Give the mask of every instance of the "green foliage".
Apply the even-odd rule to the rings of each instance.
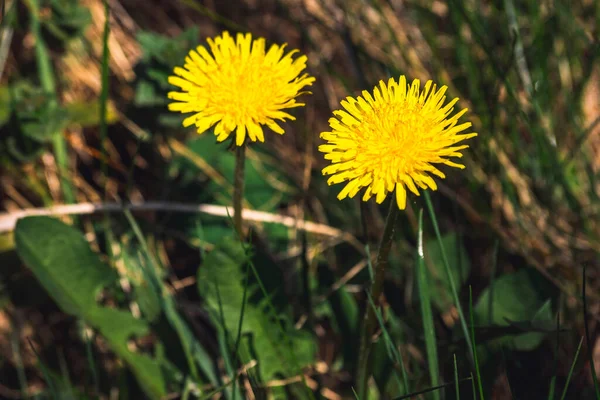
[[[488,342],[492,348],[503,347],[514,350],[532,350],[538,346],[547,333],[554,331],[554,318],[550,300],[555,296],[555,291],[538,272],[530,268],[524,268],[514,273],[501,276],[492,282],[492,286],[485,289],[478,299],[473,311],[476,324],[480,326],[488,326],[492,325],[497,328],[491,330],[492,337],[497,335],[502,336]],[[499,327],[512,327],[508,331]]]
[[[130,212],[126,212],[126,215],[142,248],[141,256],[145,259],[145,265],[141,267],[145,283],[152,288],[153,294],[152,299],[155,303],[159,303],[163,313],[171,327],[177,335],[187,361],[188,366],[191,376],[196,382],[200,382],[200,377],[198,373],[198,365],[213,386],[218,387],[220,383],[216,375],[212,361],[204,348],[195,337],[184,319],[179,313],[174,299],[170,294],[164,284],[162,278],[162,274],[158,271],[164,271],[164,268],[160,268],[159,262],[152,254],[145,239],[142,234],[139,226],[134,219]]]
[[[448,86],[448,96],[461,98],[456,108],[469,107],[468,118],[480,135],[466,154],[464,172],[442,167],[447,176],[438,190],[410,200],[418,209],[424,197],[430,214],[423,229],[425,265],[413,272],[414,214],[402,213],[385,286],[385,305],[377,315],[379,328],[374,338],[372,398],[414,397],[433,398],[430,374],[440,381],[456,383],[440,390],[448,398],[490,393],[508,379],[514,397],[537,398],[537,388],[527,397],[517,390],[542,385],[544,395],[552,374],[551,392],[574,398],[590,386],[589,368],[583,368],[576,327],[581,325],[580,305],[573,303],[574,265],[589,265],[590,313],[597,311],[597,293],[598,185],[594,120],[597,114],[598,2],[553,1],[547,8],[532,0],[488,2],[471,6],[462,2],[406,2],[399,14],[396,2],[364,1],[330,2],[338,30],[321,16],[322,1],[311,12],[279,2],[271,11],[260,4],[249,14],[237,6],[209,8],[190,0],[173,6],[164,2],[98,2],[109,6],[109,25],[122,48],[108,48],[108,34],[83,36],[92,16],[80,0],[10,1],[1,24],[0,68],[6,83],[0,87],[0,167],[4,167],[0,199],[7,208],[55,205],[56,172],[67,204],[99,193],[103,176],[120,199],[141,198],[150,201],[231,205],[234,157],[226,143],[217,143],[211,131],[184,139],[180,114],[167,112],[169,79],[175,65],[182,65],[189,50],[223,28],[266,37],[268,43],[285,41],[307,55],[316,80],[304,111],[292,110],[298,119],[284,137],[252,148],[246,166],[244,202],[252,209],[292,215],[301,208],[306,219],[344,230],[363,244],[376,244],[377,231],[362,236],[360,214],[364,210],[368,226],[377,226],[381,211],[373,201],[360,211],[354,200],[339,202],[321,175],[318,135],[337,100],[400,73]],[[366,255],[335,237],[307,234],[309,304],[303,299],[302,252],[291,229],[275,222],[258,225],[251,257],[237,240],[223,238],[232,233],[226,217],[154,211],[144,233],[153,244],[149,249],[137,228],[138,241],[128,240],[131,226],[122,227],[111,213],[111,227],[128,233],[106,240],[116,266],[125,266],[132,292],[118,290],[115,271],[100,262],[76,230],[47,217],[21,220],[16,233],[17,251],[34,274],[23,273],[11,233],[0,237],[0,287],[0,317],[25,315],[37,333],[57,327],[28,317],[30,310],[39,315],[50,295],[63,310],[102,336],[121,364],[127,364],[150,398],[174,391],[184,399],[213,394],[241,400],[249,383],[257,398],[304,396],[300,383],[276,389],[264,387],[269,379],[295,376],[317,358],[329,371],[309,371],[317,386],[350,399],[366,284],[367,268],[340,282]],[[118,389],[120,399],[140,398],[127,367],[113,372],[113,357],[89,341],[86,357],[98,370],[97,378],[80,380],[81,368],[63,365],[53,343],[42,343],[40,357],[25,367],[29,345],[18,341],[19,321],[11,319],[14,337],[0,337],[0,349],[10,340],[15,361],[3,359],[1,373],[16,376],[8,385],[26,397],[41,378],[47,387],[28,397],[96,398]],[[64,134],[69,126],[96,127],[109,90],[120,111],[108,102],[108,124],[124,114],[124,125],[84,131],[86,151],[119,156],[104,169],[69,150]],[[64,73],[62,61],[74,62],[72,58],[101,64],[102,100],[61,104],[73,87],[89,95],[98,89]],[[302,190],[303,172],[290,169],[289,155],[312,166],[308,191]],[[154,356],[129,351],[127,344],[141,336],[157,348]],[[121,60],[130,60],[141,49],[133,83],[121,78]],[[58,171],[45,171],[36,158],[52,144]],[[125,311],[98,304],[103,299],[140,307],[141,320]],[[469,286],[477,296],[468,329],[464,318]],[[311,308],[305,327],[314,328],[315,338],[291,326]],[[533,260],[553,276],[563,295],[531,267]],[[256,359],[259,363],[231,383],[244,363]],[[60,342],[70,359],[82,344]],[[202,300],[194,287],[167,285],[191,280],[195,275]],[[514,370],[530,373],[524,384],[513,378]],[[135,143],[141,136],[134,127],[159,137]],[[199,271],[197,242],[207,254]],[[190,23],[202,22],[174,37],[168,36]],[[555,314],[560,307],[562,329],[556,333]],[[266,297],[248,263],[256,266]],[[184,149],[167,148],[175,137]],[[461,320],[449,324],[456,306]],[[432,308],[425,305],[418,297],[431,299]],[[241,319],[240,344],[235,351]],[[101,62],[96,58],[105,43]]]
[[[433,239],[426,242],[425,247],[425,255],[428,260],[424,267],[432,266],[432,270],[430,271],[432,287],[436,289],[431,290],[431,299],[433,303],[438,310],[443,312],[448,310],[453,304],[451,288],[450,284],[446,276],[442,254],[442,245],[446,253],[449,263],[451,267],[450,271],[458,288],[462,286],[469,276],[471,267],[467,252],[457,233],[453,232],[442,236],[441,241]]]
[[[86,28],[91,23],[91,15],[89,10],[77,0],[49,0],[49,5],[51,12],[47,14],[51,17],[41,20],[44,28],[56,39],[62,42],[67,42],[73,39],[82,37]]]
[[[161,360],[145,354],[133,353],[128,348],[128,340],[150,333],[147,321],[135,318],[128,312],[99,305],[97,299],[103,289],[115,283],[116,273],[106,265],[94,254],[81,234],[73,228],[55,219],[47,217],[29,217],[18,221],[15,233],[16,248],[21,258],[63,311],[70,315],[81,318],[101,333],[114,351],[128,364],[141,386],[151,398],[158,398],[166,394],[166,384],[161,368]]]
[[[417,277],[417,286],[420,303],[421,315],[423,319],[423,328],[427,358],[427,367],[430,377],[430,383],[432,387],[438,386],[440,381],[439,372],[439,364],[436,334],[431,303],[432,297],[430,284],[427,273],[423,251],[423,211],[419,209],[418,227],[417,260],[415,274]],[[440,400],[440,393],[436,390],[433,394],[433,399]],[[439,246],[443,246],[443,241],[439,240]],[[441,253],[441,248],[438,253]]]
[[[40,88],[32,86],[26,82],[20,82],[12,86],[0,91],[0,102],[1,106],[0,119],[2,133],[0,144],[0,149],[15,158],[21,160],[27,160],[37,156],[42,149],[42,145],[50,142],[54,136],[61,133],[68,123],[68,114],[66,110],[50,100],[52,96]]]
[[[234,348],[241,312],[243,308],[242,336],[238,354],[243,364],[257,358],[258,363],[257,367],[263,380],[274,379],[280,372],[286,376],[298,375],[299,368],[312,364],[315,354],[315,344],[310,336],[306,332],[294,330],[286,311],[276,316],[269,312],[268,303],[275,293],[270,293],[271,298],[264,298],[258,290],[256,284],[248,284],[245,288],[246,278],[248,259],[241,244],[233,238],[226,237],[209,253],[198,272],[198,288],[209,308],[213,322],[224,327],[228,334],[230,346]],[[246,289],[247,293],[245,308],[242,306]]]
[[[52,140],[56,135],[61,135],[65,128],[70,125],[78,125],[83,127],[96,126],[99,122],[99,106],[98,101],[72,103],[62,106],[53,101],[53,96],[47,93],[41,88],[33,85],[27,81],[23,80],[10,85],[0,87],[0,154],[22,161],[30,160],[37,157],[40,153]],[[107,119],[110,124],[117,121],[118,117],[115,109],[111,106],[107,111]]]
[[[133,117],[139,120],[140,126],[147,128],[151,131],[158,125],[162,125],[170,127],[180,127],[182,118],[178,115],[167,111],[166,107],[168,103],[167,92],[175,88],[167,82],[168,76],[172,74],[174,66],[183,64],[185,57],[189,51],[198,41],[199,31],[197,27],[191,27],[176,37],[171,37],[147,31],[142,31],[137,34],[137,39],[142,49],[142,59],[135,69],[136,75],[134,105],[136,109],[133,113]]]

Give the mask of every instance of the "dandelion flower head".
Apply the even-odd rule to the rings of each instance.
[[[338,195],[338,199],[351,198],[364,188],[363,202],[375,195],[377,203],[382,203],[388,194],[395,191],[397,204],[400,209],[406,209],[407,189],[419,196],[419,188],[436,190],[437,186],[432,175],[445,179],[445,174],[434,165],[440,164],[463,169],[464,165],[453,162],[449,158],[462,156],[461,150],[468,148],[466,144],[456,145],[461,141],[474,137],[477,133],[462,133],[472,126],[470,122],[458,123],[459,118],[466,113],[467,108],[451,116],[457,97],[445,105],[447,86],[439,88],[428,80],[421,92],[419,79],[408,85],[405,77],[401,76],[398,83],[391,77],[387,83],[380,81],[379,86],[374,88],[373,95],[365,90],[358,98],[348,97],[340,103],[344,110],[337,110],[329,121],[331,131],[321,133],[321,137],[328,143],[319,146],[319,150],[332,163],[323,169],[323,175],[329,175],[328,185],[348,182]]]
[[[285,131],[275,122],[296,119],[284,110],[305,105],[296,101],[297,96],[306,93],[301,90],[314,82],[314,78],[303,72],[306,67],[307,56],[293,57],[297,50],[285,53],[285,45],[273,45],[266,51],[264,37],[253,40],[250,33],[236,35],[235,40],[226,30],[220,36],[207,40],[210,51],[202,45],[190,51],[185,59],[185,66],[174,68],[174,75],[168,78],[169,83],[181,89],[168,93],[168,98],[175,101],[169,105],[169,110],[192,114],[183,121],[183,127],[195,125],[199,134],[214,126],[214,132],[219,142],[224,141],[235,131],[235,141],[238,146],[243,145],[247,136],[252,141],[264,142],[263,124],[281,135]]]

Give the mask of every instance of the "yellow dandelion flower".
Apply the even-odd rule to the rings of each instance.
[[[408,86],[405,76],[401,76],[398,83],[391,77],[387,83],[380,81],[379,86],[374,88],[373,96],[365,90],[358,98],[348,97],[340,103],[345,110],[336,110],[328,121],[332,131],[321,133],[321,138],[328,142],[318,147],[332,163],[323,169],[323,175],[331,175],[328,180],[329,185],[348,182],[338,195],[338,199],[355,196],[361,189],[366,188],[363,197],[363,202],[375,195],[377,203],[382,203],[387,194],[395,190],[397,204],[400,209],[406,208],[407,189],[419,196],[418,188],[436,190],[437,186],[431,175],[446,177],[434,164],[442,164],[463,169],[464,165],[449,161],[449,157],[463,157],[460,151],[470,146],[455,144],[478,134],[474,133],[460,133],[472,126],[469,122],[458,124],[459,118],[465,114],[467,108],[451,116],[457,97],[444,106],[446,86],[438,88],[429,80],[421,93],[419,80],[415,80]]]
[[[237,34],[235,39],[226,31],[217,37],[207,40],[210,52],[202,45],[190,51],[186,58],[184,67],[174,67],[174,76],[170,76],[168,82],[182,90],[170,92],[168,97],[176,102],[169,104],[169,110],[184,113],[194,113],[183,121],[183,127],[195,125],[199,134],[214,126],[214,132],[219,142],[226,140],[235,129],[236,143],[239,147],[244,143],[246,136],[252,141],[264,142],[263,125],[280,134],[285,133],[275,120],[296,119],[284,110],[305,105],[296,101],[296,97],[307,92],[302,92],[303,87],[312,85],[315,79],[302,71],[306,68],[307,56],[301,56],[294,59],[293,55],[299,51],[294,50],[284,55],[285,45],[273,45],[265,52],[265,38],[253,40],[251,34]]]

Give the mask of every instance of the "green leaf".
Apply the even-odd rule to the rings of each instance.
[[[86,28],[91,21],[91,15],[88,9],[80,4],[79,0],[51,0],[50,3],[51,10],[49,18],[42,19],[43,26],[58,40],[65,42],[78,37],[82,37]]]
[[[305,332],[294,330],[287,314],[283,312],[277,316],[278,322],[268,313],[267,301],[254,285],[249,285],[241,330],[242,338],[239,353],[242,362],[246,363],[257,358],[260,375],[264,380],[272,379],[279,373],[289,376],[299,373],[296,369],[311,364],[314,360],[316,349],[311,336]],[[200,293],[205,299],[214,323],[225,327],[228,333],[231,347],[235,342],[244,296],[245,273],[247,258],[241,244],[233,238],[225,237],[207,256],[198,273],[198,286]],[[279,325],[279,321],[283,326],[283,333]]]
[[[127,312],[98,305],[96,299],[102,289],[114,283],[117,276],[114,270],[103,263],[91,249],[80,232],[56,219],[45,217],[28,217],[18,221],[15,232],[15,240],[18,254],[62,310],[71,315],[82,319],[101,333],[113,349],[130,367],[144,391],[152,398],[159,398],[166,394],[166,384],[161,368],[161,361],[144,354],[139,354],[129,351],[127,343],[133,337],[149,334],[149,327],[146,321],[135,318]]]
[[[451,289],[444,267],[440,242],[436,239],[431,239],[425,245],[425,256],[430,262],[426,262],[426,267],[432,267],[430,281],[433,288],[430,292],[432,301],[436,308],[441,311],[447,311],[453,304]],[[443,236],[441,241],[446,252],[451,269],[451,272],[458,289],[466,281],[469,275],[471,267],[467,252],[459,237],[456,233],[450,233]]]
[[[141,267],[141,271],[144,276],[146,281],[152,289],[167,320],[178,336],[179,342],[187,359],[190,375],[198,383],[200,379],[196,365],[197,363],[213,385],[217,387],[220,383],[217,377],[212,360],[202,345],[198,342],[185,321],[178,312],[175,301],[163,283],[163,274],[164,268],[162,268],[159,261],[154,257],[140,228],[130,212],[126,210],[125,214],[141,246],[142,251],[139,256],[146,259],[146,265]]]
[[[164,106],[167,102],[166,92],[173,87],[167,81],[168,77],[172,72],[174,66],[183,64],[188,51],[197,44],[199,33],[198,27],[192,27],[176,37],[171,37],[148,31],[142,31],[137,34],[136,38],[142,49],[142,60],[136,67],[136,73],[138,77],[135,84],[136,89],[134,104],[138,107]]]
[[[43,148],[43,144],[48,143],[67,126],[68,116],[66,110],[54,102],[52,95],[47,93],[41,88],[35,86],[26,81],[19,81],[10,86],[0,88],[0,155],[9,155],[18,160],[29,160],[37,156]]]
[[[18,160],[27,161],[37,157],[43,149],[45,144],[50,142],[59,135],[69,124],[76,124],[83,127],[95,126],[99,124],[99,103],[97,99],[87,102],[76,102],[61,106],[57,105],[52,96],[25,80],[20,80],[9,86],[0,86],[0,154],[9,155]],[[113,103],[108,103],[106,115],[109,124],[117,121],[119,117]]]
[[[159,317],[161,313],[161,304],[159,295],[148,280],[143,279],[144,275],[143,268],[137,255],[139,250],[128,243],[128,246],[122,245],[119,252],[122,261],[126,269],[126,275],[133,287],[134,298],[139,307],[144,318],[151,323],[154,323]]]
[[[511,335],[505,335],[490,342],[491,347],[505,346],[511,349],[526,351],[534,349],[540,344],[546,334],[545,328],[551,327],[548,332],[553,330],[551,326],[545,323],[554,319],[550,300],[554,294],[554,290],[543,277],[533,269],[529,268],[520,270],[514,273],[502,276],[494,281],[492,290],[486,288],[480,296],[474,308],[475,323],[480,326],[511,327]],[[524,324],[523,321],[531,321],[530,324]],[[490,307],[490,298],[493,294],[493,298]],[[528,330],[531,332],[522,333]]]
[[[197,44],[199,35],[199,29],[196,25],[186,30],[176,37],[172,37],[160,34],[150,31],[141,31],[135,36],[142,49],[143,53],[142,60],[148,62],[152,60],[168,66],[173,66],[182,63],[186,55],[193,46]]]
[[[54,102],[52,94],[46,93],[42,88],[33,86],[24,81],[7,88],[7,92],[3,97],[6,101],[5,105],[10,111],[8,118],[9,129],[15,130],[37,142],[46,142],[51,140],[53,136],[62,130],[68,124],[68,114],[66,110]]]

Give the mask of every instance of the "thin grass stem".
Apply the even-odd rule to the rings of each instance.
[[[477,385],[480,397],[481,400],[484,400],[484,395],[481,375],[477,353],[475,346],[475,338],[474,321],[472,301],[472,293],[471,286],[469,286],[469,308],[470,324],[471,328],[470,331],[470,336],[472,344],[474,348],[474,361]]]
[[[455,392],[457,400],[460,400],[460,395],[459,380],[457,363],[456,354],[453,354],[454,370],[455,391]]]
[[[109,73],[109,47],[108,40],[110,32],[110,11],[108,1],[104,0],[104,11],[105,21],[102,40],[103,40],[103,49],[101,67],[101,92],[99,102],[99,125],[101,149],[101,162],[104,196],[106,199],[106,190],[108,181],[107,158],[106,152],[107,128],[107,121],[106,117],[108,97],[108,89],[109,83],[108,79]]]
[[[422,317],[427,359],[431,384],[434,388],[439,385],[439,371],[437,345],[429,285],[428,273],[424,264],[423,225],[423,212],[421,208],[418,215],[418,243],[417,245],[418,251],[415,276],[416,275]],[[434,400],[440,399],[440,391],[433,391]]]
[[[559,365],[558,361],[558,356],[560,340],[560,310],[556,317],[556,340],[554,358],[554,375],[551,379],[548,397],[548,400],[552,400],[555,398],[556,382],[558,371]]]
[[[586,344],[587,347],[592,379],[594,386],[595,395],[597,400],[600,400],[600,390],[594,362],[593,349],[593,345],[590,336],[589,331],[588,320],[587,316],[588,314],[586,290],[586,266],[587,265],[583,264],[582,275],[582,291],[583,311],[583,315]]]
[[[441,250],[442,258],[448,281],[449,282],[454,303],[459,315],[462,331],[468,345],[471,360],[474,360],[474,350],[465,317],[459,299],[455,281],[451,271],[451,269],[445,249],[443,245],[442,238],[433,206],[428,191],[424,191],[424,195],[435,233]]]
[[[30,28],[32,33],[35,38],[35,51],[37,66],[39,80],[46,95],[50,97],[47,107],[52,108],[58,108],[58,102],[56,90],[56,83],[50,55],[43,37],[40,16],[40,7],[39,0],[28,0],[25,4],[29,7],[30,13]],[[65,203],[75,203],[75,198],[72,186],[68,178],[68,166],[67,145],[61,132],[56,132],[52,138],[52,143],[55,157],[59,173],[61,187],[64,197]]]
[[[385,342],[389,357],[395,364],[400,366],[403,381],[400,383],[395,367],[393,375],[396,382],[399,387],[403,387],[403,392],[409,393],[410,391],[406,369],[404,365],[403,357],[396,347],[385,325],[384,319],[379,309],[375,307],[373,300],[368,292],[367,293],[368,299],[370,307],[374,310],[376,316],[380,327],[382,331],[382,335]]]
[[[576,363],[583,343],[584,337],[582,336],[579,343],[572,363],[567,377],[563,391],[561,396],[561,400],[565,400],[566,396],[570,382],[571,379],[573,374]]]

